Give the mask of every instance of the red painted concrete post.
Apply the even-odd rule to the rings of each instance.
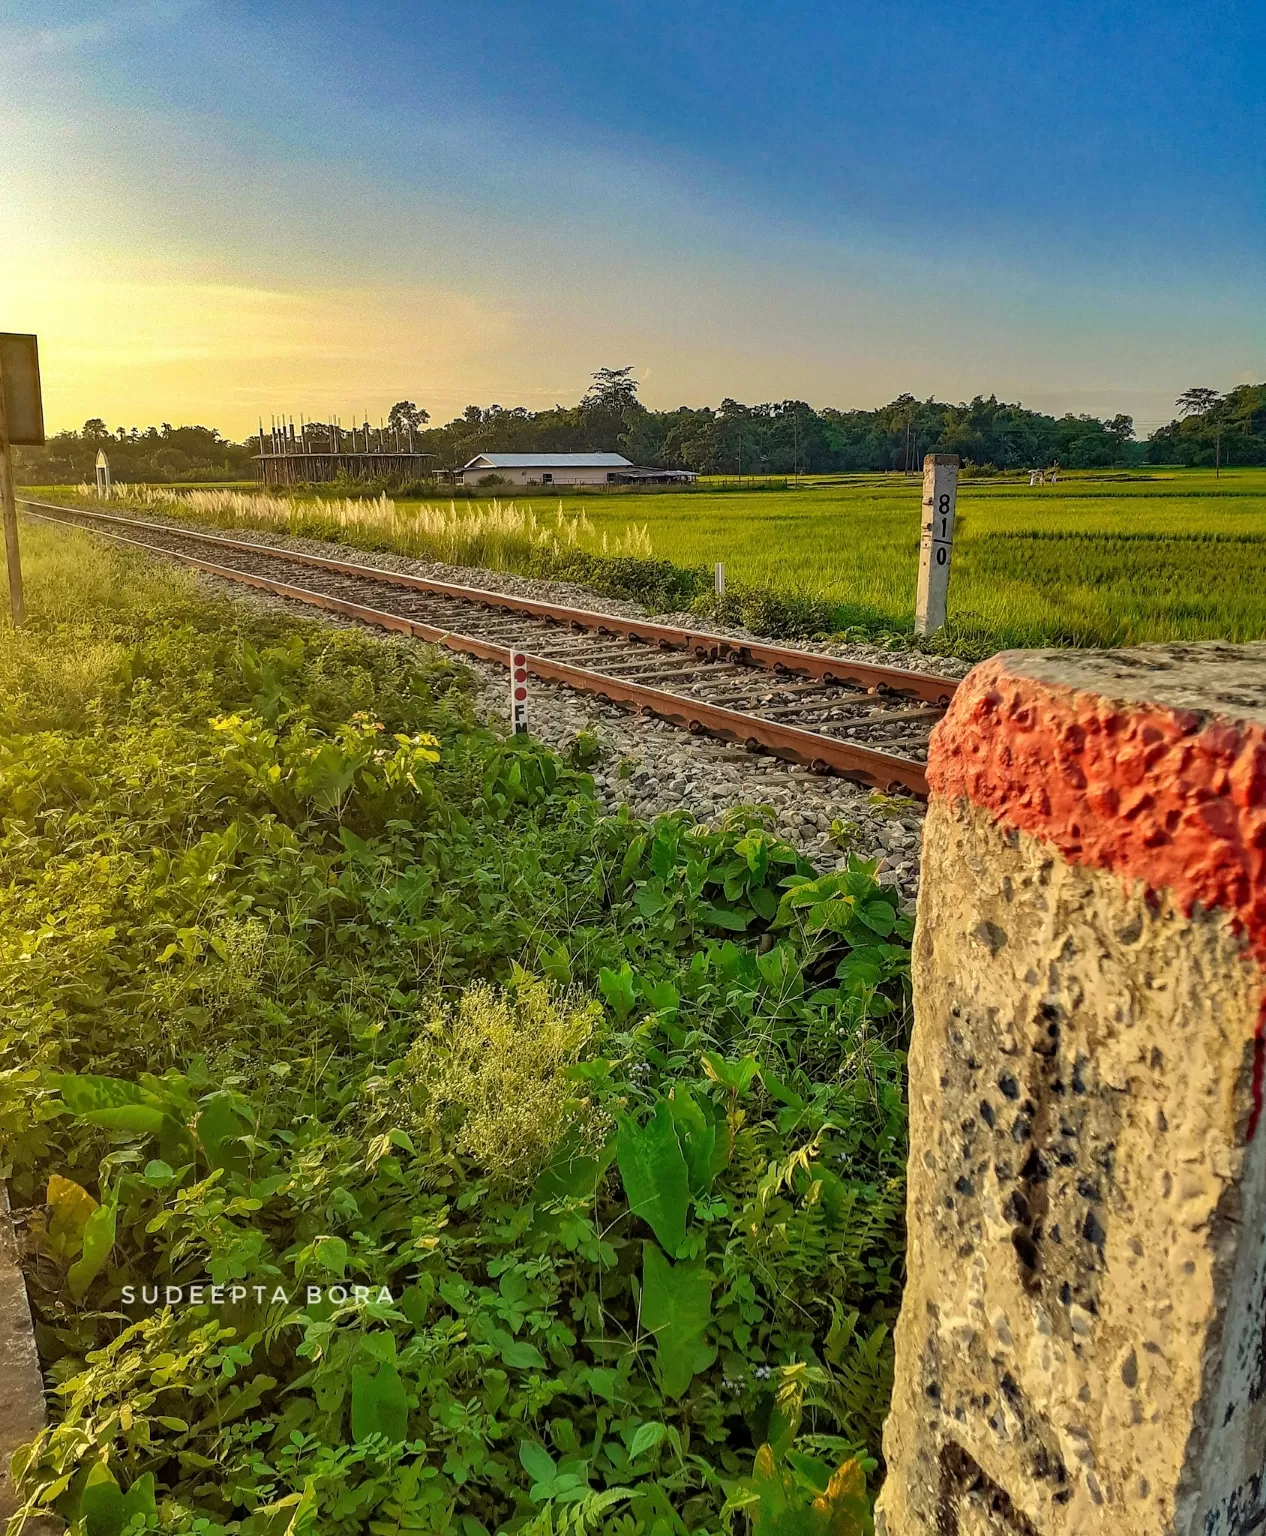
[[[1193,645],[1098,653],[1006,653],[966,679],[933,739],[920,906],[915,943],[915,1025],[910,1058],[909,1275],[896,1337],[897,1367],[878,1526],[888,1536],[1234,1536],[1266,1531],[1266,1129],[1260,1128],[1266,1014],[1266,646]]]

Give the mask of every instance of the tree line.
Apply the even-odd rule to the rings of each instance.
[[[1175,419],[1139,442],[1131,416],[1049,415],[988,396],[955,405],[905,394],[873,410],[816,409],[796,399],[747,406],[727,397],[718,406],[655,411],[641,403],[631,368],[603,368],[580,403],[533,412],[521,407],[471,405],[445,425],[431,426],[428,412],[404,400],[392,408],[388,426],[409,432],[415,451],[431,454],[436,471],[459,468],[480,452],[619,451],[633,462],[732,477],[851,471],[883,472],[918,468],[926,452],[955,453],[969,466],[1006,470],[1059,466],[1077,469],[1163,464],[1197,466],[1266,464],[1266,384],[1242,385],[1226,393],[1194,386],[1178,398]],[[258,439],[235,443],[202,426],[107,430],[104,421],[93,418],[79,431],[57,433],[44,448],[19,450],[19,476],[29,484],[90,480],[97,450],[106,447],[115,479],[183,482],[252,477]]]

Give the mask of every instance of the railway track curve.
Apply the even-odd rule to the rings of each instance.
[[[530,674],[666,721],[695,734],[706,734],[889,792],[928,795],[924,767],[929,733],[957,688],[953,679],[751,640],[744,640],[469,587],[291,549],[77,507],[19,497],[27,516],[83,528],[116,543],[169,556],[197,570],[509,668],[511,650],[527,652]]]

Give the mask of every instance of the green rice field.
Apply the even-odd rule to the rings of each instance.
[[[1002,644],[1119,644],[1187,638],[1266,638],[1266,470],[1195,471],[1159,468],[1145,472],[1099,472],[1031,488],[1026,477],[962,481],[949,604],[953,622],[993,634]],[[839,601],[839,626],[910,628],[917,573],[921,480],[872,474],[819,480],[784,492],[586,497],[583,509],[596,529],[614,537],[633,524],[646,526],[653,555],[685,565],[725,561],[727,580]]]

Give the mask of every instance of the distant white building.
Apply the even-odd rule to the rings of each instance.
[[[511,485],[578,485],[693,482],[697,476],[691,471],[636,467],[622,455],[612,452],[567,453],[485,453],[473,458],[456,473],[463,484],[476,485],[486,476],[494,476]]]

